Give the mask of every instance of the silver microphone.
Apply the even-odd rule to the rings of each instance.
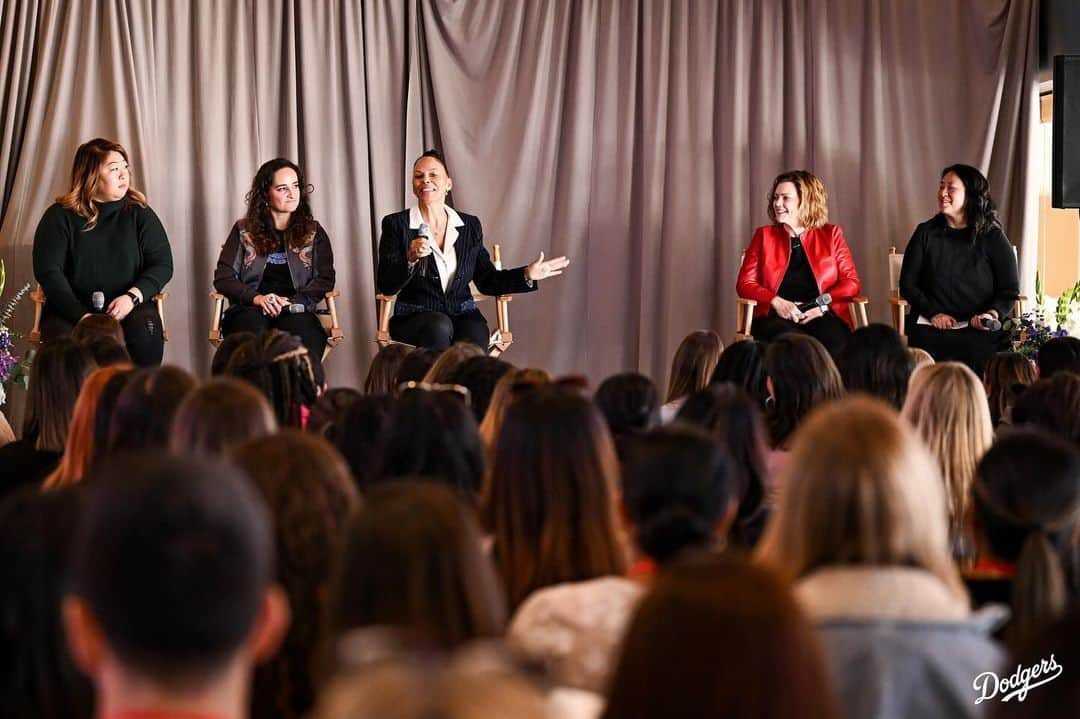
[[[299,314],[307,311],[304,305],[300,303],[292,303],[288,305],[288,312],[292,314]]]
[[[100,313],[104,311],[105,301],[105,297],[103,292],[99,290],[92,293],[91,300],[93,311],[96,313]]]
[[[417,236],[426,239],[430,243],[432,236],[429,225],[425,222],[421,222],[419,227]],[[421,263],[419,270],[421,276],[426,277],[427,275],[426,268],[427,270],[427,257],[423,257],[419,259]]]
[[[985,328],[990,331],[998,331],[1002,329],[1002,324],[1000,320],[992,317],[987,319],[983,319],[982,323]]]

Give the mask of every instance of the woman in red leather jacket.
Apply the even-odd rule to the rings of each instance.
[[[850,251],[839,226],[827,223],[827,193],[821,181],[807,170],[784,172],[774,180],[769,202],[768,214],[773,224],[757,228],[742,263],[737,282],[737,292],[740,297],[757,301],[751,332],[755,339],[766,342],[786,332],[802,332],[819,340],[835,359],[851,334],[849,301],[860,293],[860,280]],[[826,293],[831,295],[831,305],[801,311],[799,305],[812,302]]]

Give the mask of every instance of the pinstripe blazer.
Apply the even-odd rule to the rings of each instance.
[[[458,228],[458,236],[454,244],[457,266],[454,276],[444,292],[432,258],[422,258],[410,271],[407,261],[408,246],[418,234],[418,230],[410,227],[410,210],[384,216],[382,221],[377,274],[377,288],[381,294],[397,294],[394,315],[406,315],[424,311],[435,311],[456,316],[475,308],[469,287],[469,282],[474,280],[479,291],[490,296],[535,291],[539,284],[525,281],[525,266],[504,270],[496,270],[484,245],[481,225],[478,217],[458,212],[465,225]]]

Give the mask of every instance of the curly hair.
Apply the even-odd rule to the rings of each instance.
[[[782,173],[775,178],[767,199],[767,210],[768,216],[772,222],[777,223],[773,206],[773,196],[778,185],[784,182],[790,182],[794,184],[800,203],[797,213],[800,221],[808,230],[824,226],[828,221],[828,210],[827,206],[828,194],[821,180],[807,170],[796,170]]]
[[[297,336],[278,330],[269,330],[237,348],[228,362],[225,374],[249,381],[261,390],[270,402],[279,425],[298,427],[302,425],[302,406],[310,407],[317,397],[318,392],[311,359]]]
[[[300,200],[297,208],[292,214],[285,232],[286,244],[292,248],[301,248],[304,244],[304,238],[315,231],[316,227],[309,201],[310,194],[314,191],[314,187],[306,182],[303,174],[298,165],[284,158],[276,158],[264,163],[257,172],[252,182],[251,188],[245,196],[247,210],[242,222],[242,228],[253,235],[256,251],[261,255],[268,254],[278,249],[274,224],[269,205],[269,197],[275,173],[282,169],[291,169],[296,173],[300,188]]]
[[[90,231],[96,226],[99,216],[99,210],[92,200],[94,192],[97,188],[99,174],[110,152],[116,152],[122,156],[125,162],[129,162],[128,152],[121,144],[102,138],[94,138],[78,147],[73,162],[69,192],[56,198],[57,203],[87,220],[82,231]],[[124,198],[126,205],[136,205],[144,208],[148,207],[146,196],[129,184],[128,190]]]
[[[956,175],[964,186],[965,194],[965,216],[968,227],[972,228],[972,238],[979,238],[994,226],[999,224],[995,204],[990,196],[988,182],[984,175],[976,168],[968,165],[960,164],[954,164],[943,169],[941,173],[942,180],[950,172]]]

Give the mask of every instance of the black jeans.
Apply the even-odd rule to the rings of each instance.
[[[153,301],[148,301],[139,304],[120,322],[128,352],[134,364],[140,367],[160,366],[163,360],[164,342],[161,318]],[[59,338],[72,336],[73,325],[63,318],[50,311],[47,302],[43,310],[40,328],[43,343]]]
[[[281,312],[277,317],[270,317],[263,314],[261,309],[252,305],[232,305],[225,312],[222,323],[222,334],[227,335],[242,331],[248,331],[258,334],[271,329],[277,329],[299,337],[301,342],[308,350],[310,356],[321,361],[327,341],[327,335],[318,318],[313,312],[307,311],[300,313]]]
[[[1003,331],[994,332],[978,330],[970,327],[951,330],[939,330],[930,325],[917,324],[913,321],[906,326],[909,346],[921,348],[929,352],[936,361],[957,361],[966,364],[982,381],[988,361],[996,352],[1008,349],[1009,341],[1008,333]]]
[[[424,312],[392,317],[390,321],[390,333],[393,340],[420,347],[426,347],[438,350],[445,349],[455,342],[470,342],[487,350],[490,334],[486,320],[479,310],[473,309],[459,315],[449,315],[439,312]]]
[[[767,343],[785,333],[792,332],[810,335],[822,343],[834,360],[838,358],[851,335],[851,331],[846,324],[830,311],[824,315],[805,324],[799,324],[770,313],[767,317],[754,317],[751,327],[751,333],[755,340]]]

